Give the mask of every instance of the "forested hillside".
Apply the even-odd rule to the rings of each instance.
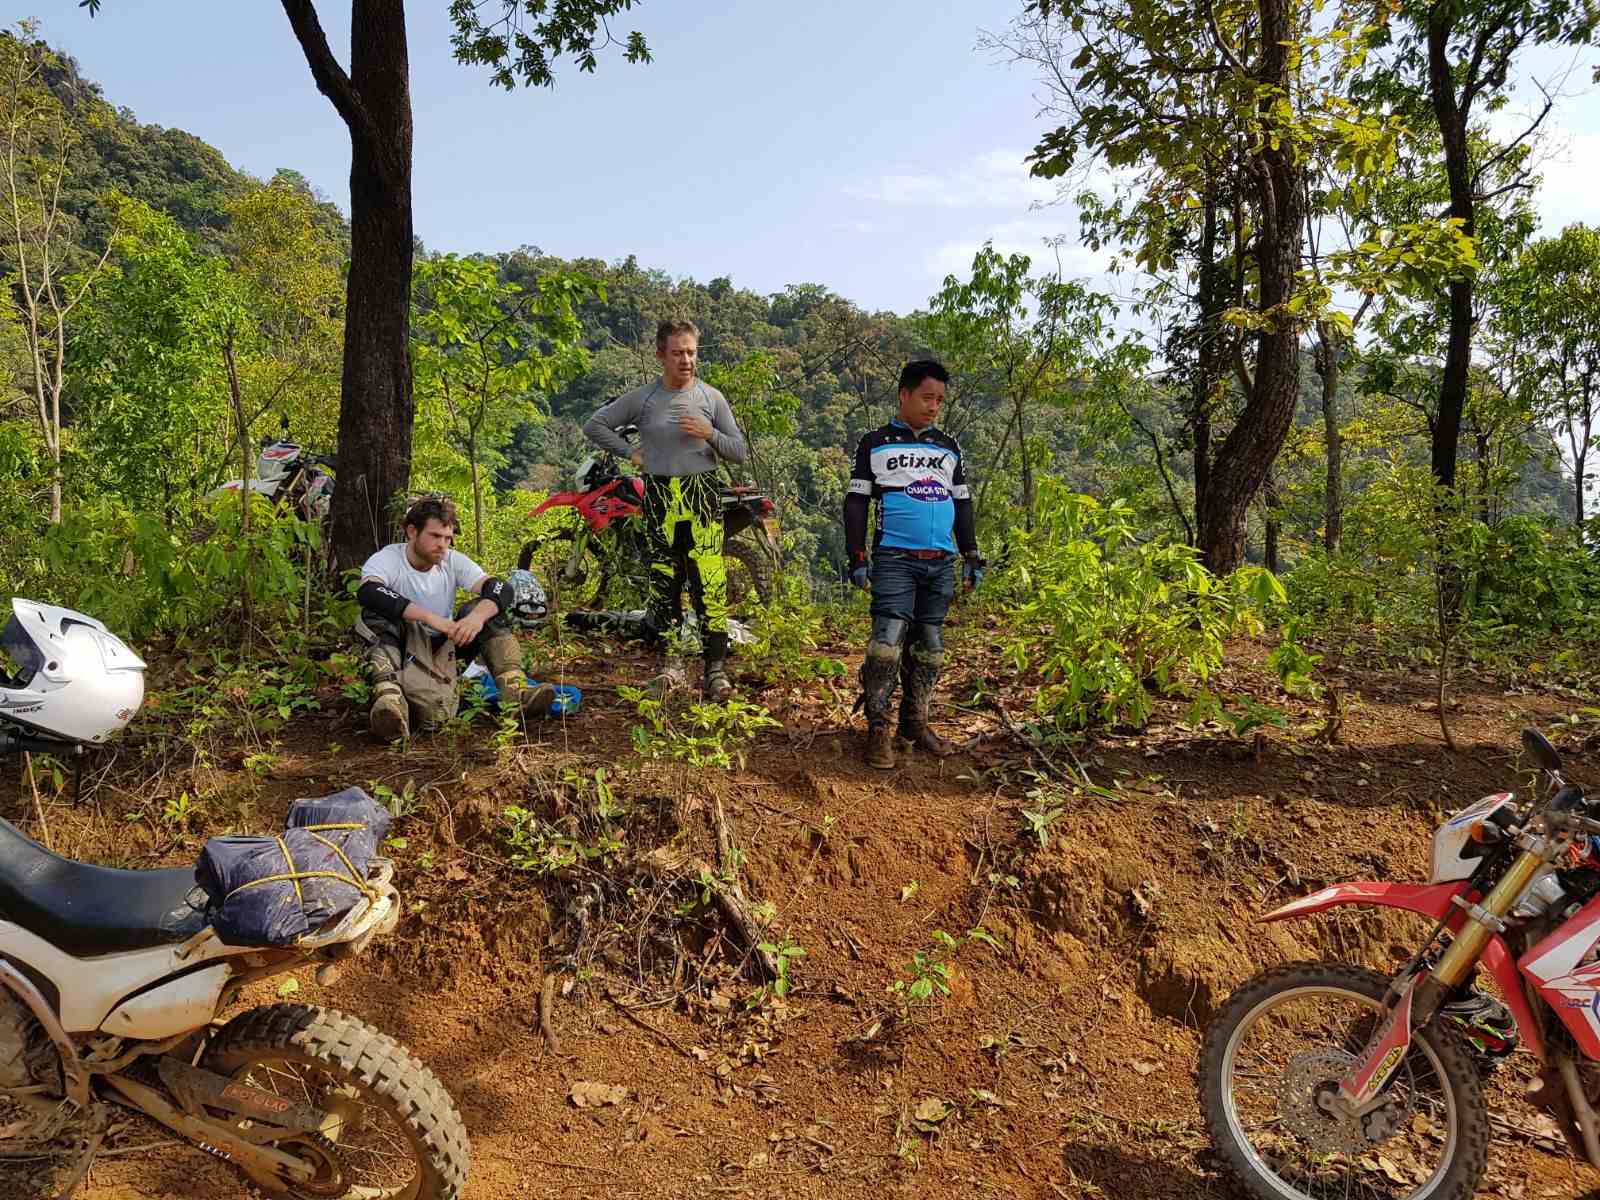
[[[538,294],[542,278],[572,281],[577,324],[561,376],[509,403],[476,453],[493,479],[483,515],[518,504],[514,491],[555,487],[588,451],[578,427],[598,405],[657,372],[652,340],[657,319],[684,315],[700,325],[706,377],[730,395],[760,441],[749,474],[779,500],[788,557],[820,578],[836,577],[844,558],[838,515],[849,455],[860,433],[892,415],[894,374],[915,353],[942,353],[957,370],[945,423],[967,450],[988,538],[1002,537],[1028,490],[1023,475],[1059,477],[1069,488],[1130,505],[1145,536],[1164,530],[1193,538],[1196,425],[1182,377],[1159,363],[1158,325],[1112,324],[1109,303],[1045,272],[1045,264],[988,254],[917,314],[868,313],[819,283],[797,282],[774,296],[759,296],[726,279],[676,278],[635,261],[557,260],[529,247],[482,255],[495,272],[495,294],[524,341],[557,355],[546,328],[551,318],[512,298]],[[338,277],[350,234],[337,208],[287,165],[267,184],[230,169],[222,152],[181,131],[141,125],[129,110],[116,108],[68,56],[54,55],[46,77],[71,141],[60,204],[74,263],[89,264],[110,247],[103,273],[69,327],[63,484],[72,508],[105,504],[112,475],[162,473],[158,491],[118,492],[135,513],[157,514],[172,532],[200,519],[199,497],[240,468],[233,455],[200,452],[202,440],[235,439],[219,337],[198,327],[217,318],[200,274],[213,270],[246,287],[253,272],[259,301],[325,307],[297,317],[323,341],[261,329],[257,381],[245,407],[251,440],[277,431],[280,420],[319,450],[332,451],[338,395]],[[1324,518],[1321,384],[1312,346],[1302,349],[1294,429],[1269,490],[1252,510],[1246,553],[1290,564],[1320,539]],[[1393,467],[1394,434],[1426,418],[1393,384],[1393,362],[1378,349],[1383,383],[1359,359],[1338,378],[1335,407],[1346,434],[1346,498],[1358,523],[1367,488]],[[1571,516],[1573,503],[1547,432],[1527,414],[1511,427],[1463,433],[1463,449],[1493,467],[1496,512]],[[420,488],[443,487],[471,505],[468,467],[448,415],[424,402],[418,424]],[[20,397],[0,431],[10,468],[1,501],[24,527],[46,516],[23,494],[44,469]],[[321,262],[317,279],[296,263],[300,293],[279,294],[274,276],[292,267],[258,258],[307,250]],[[1224,396],[1205,425],[1206,445],[1221,444],[1239,397]],[[103,460],[107,443],[144,446],[145,464],[111,469]],[[147,287],[162,291],[167,322],[150,329]],[[22,353],[15,330],[3,337],[13,355]],[[502,554],[517,536],[507,515]],[[1427,453],[1413,438],[1412,465]],[[263,327],[283,317],[259,310]]]

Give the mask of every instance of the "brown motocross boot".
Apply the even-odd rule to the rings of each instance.
[[[955,750],[954,744],[933,731],[930,727],[924,726],[922,728],[909,730],[903,727],[899,731],[897,736],[904,748],[921,750],[941,759],[950,756]]]
[[[895,743],[893,732],[887,720],[870,723],[867,733],[865,759],[867,765],[877,769],[892,770],[896,766]]]
[[[920,749],[938,758],[948,757],[955,749],[954,745],[934,732],[929,725],[932,693],[942,668],[943,650],[933,650],[917,641],[906,649],[900,664],[901,694],[898,737],[908,748]]]

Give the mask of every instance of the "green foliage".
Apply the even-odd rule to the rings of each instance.
[[[494,84],[511,91],[519,82],[526,86],[553,86],[556,61],[569,55],[581,71],[592,72],[597,67],[598,53],[614,40],[607,19],[633,8],[633,0],[499,0],[500,16],[487,21],[479,11],[488,6],[468,0],[451,0],[449,13],[454,29],[451,40],[458,62],[489,66]],[[652,61],[642,34],[634,30],[626,37],[624,53],[628,62],[640,64]]]
[[[754,623],[757,642],[740,653],[742,661],[760,670],[769,681],[843,680],[848,674],[846,663],[816,651],[828,639],[830,614],[824,605],[812,602],[802,593],[799,579],[787,573],[777,579],[777,593],[771,604],[757,614]]]
[[[1282,588],[1268,572],[1249,567],[1225,579],[1216,579],[1200,565],[1195,550],[1163,538],[1137,542],[1127,506],[1119,501],[1106,506],[1045,479],[1033,532],[1013,530],[1010,565],[996,579],[998,598],[1015,617],[1003,647],[1013,668],[1039,678],[1038,711],[1069,727],[1102,722],[1143,724],[1151,715],[1155,695],[1197,695],[1223,659],[1224,639],[1239,631],[1260,628],[1259,608],[1282,597]]]
[[[753,994],[749,1003],[750,1007],[758,1007],[770,995],[782,999],[788,996],[793,986],[791,972],[795,961],[806,956],[806,950],[788,933],[779,942],[765,941],[758,944],[757,949],[770,957],[776,966],[776,976],[771,982],[764,984]]]
[[[903,970],[906,977],[894,980],[888,987],[889,994],[899,999],[907,1011],[949,996],[952,973],[952,961],[964,946],[976,941],[997,951],[1001,948],[998,939],[980,925],[969,930],[965,936],[958,938],[941,929],[932,932],[933,944],[913,952],[912,960]]]
[[[39,593],[93,614],[113,628],[140,640],[156,633],[192,635],[216,629],[233,610],[242,587],[253,597],[257,621],[267,630],[297,624],[304,596],[303,569],[307,548],[314,552],[321,545],[321,529],[287,515],[271,521],[265,500],[255,498],[258,517],[247,538],[241,533],[237,500],[217,503],[215,533],[196,545],[172,533],[157,516],[135,512],[110,497],[69,511],[62,524],[49,530],[39,547],[47,585]]]
[[[1278,676],[1285,691],[1292,695],[1316,695],[1318,688],[1311,677],[1322,657],[1305,649],[1297,639],[1298,633],[1296,625],[1291,621],[1283,630],[1279,645],[1268,655],[1268,663]]]
[[[1058,801],[1058,795],[1050,789],[1034,788],[1028,792],[1027,797],[1030,803],[1018,811],[1025,833],[1035,838],[1041,850],[1048,849],[1050,830],[1065,814],[1065,809]]]
[[[577,865],[595,862],[602,864],[622,846],[620,840],[606,833],[589,841],[563,832],[530,810],[519,806],[509,806],[502,812],[502,833],[512,867],[541,876],[567,870]]]
[[[535,395],[559,386],[585,369],[588,359],[574,307],[593,293],[605,298],[596,280],[569,271],[544,274],[531,291],[501,279],[493,261],[448,255],[418,261],[414,277],[416,309],[412,324],[418,400],[418,455],[456,454],[464,457],[471,483],[471,520],[476,556],[484,557],[486,509],[482,475],[502,464],[501,451],[514,428],[539,416]]]
[[[644,689],[624,686],[618,689],[619,696],[634,705],[642,723],[632,727],[633,746],[643,757],[681,761],[691,766],[727,769],[745,765],[743,745],[764,729],[781,727],[764,707],[735,697],[724,702],[697,701],[680,710],[671,703],[671,692],[665,700],[651,695]]]

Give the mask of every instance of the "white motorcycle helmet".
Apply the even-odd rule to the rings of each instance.
[[[100,743],[125,726],[143,703],[145,663],[99,621],[69,609],[13,597],[11,619],[0,633],[0,643],[15,674],[0,673],[0,718],[51,737],[79,743]]]

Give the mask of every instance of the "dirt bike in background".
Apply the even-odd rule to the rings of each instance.
[[[1235,991],[1207,1030],[1199,1076],[1202,1110],[1216,1151],[1249,1194],[1259,1200],[1311,1200],[1348,1196],[1468,1200],[1485,1172],[1492,1128],[1479,1073],[1485,1062],[1523,1045],[1539,1059],[1543,1070],[1527,1097],[1553,1115],[1577,1155],[1600,1167],[1600,857],[1600,811],[1562,777],[1560,757],[1543,735],[1525,729],[1522,745],[1549,785],[1520,802],[1512,793],[1493,794],[1447,820],[1434,834],[1429,884],[1356,882],[1330,887],[1268,913],[1262,921],[1282,921],[1354,904],[1420,913],[1436,923],[1430,937],[1392,977],[1338,962],[1272,968]],[[1492,1000],[1472,986],[1481,966],[1505,1003]]]
[[[603,608],[615,601],[643,602],[648,591],[651,555],[643,510],[643,478],[624,471],[615,455],[602,451],[587,455],[573,476],[578,490],[554,493],[529,514],[536,518],[561,507],[574,510],[579,519],[571,525],[523,544],[517,567],[526,570],[542,559],[551,594],[551,606]],[[720,491],[724,530],[724,556],[728,563],[730,609],[739,613],[754,603],[762,608],[771,602],[780,553],[773,501],[751,486],[729,486]],[[637,430],[630,426],[617,431],[626,438]]]
[[[277,441],[264,442],[256,466],[256,477],[249,482],[250,489],[280,507],[292,508],[302,520],[315,524],[325,521],[330,511],[334,482],[333,469],[336,463],[332,456],[310,454],[301,444],[287,440],[287,429]],[[244,486],[244,480],[230,479],[210,494],[215,497],[240,491]]]

